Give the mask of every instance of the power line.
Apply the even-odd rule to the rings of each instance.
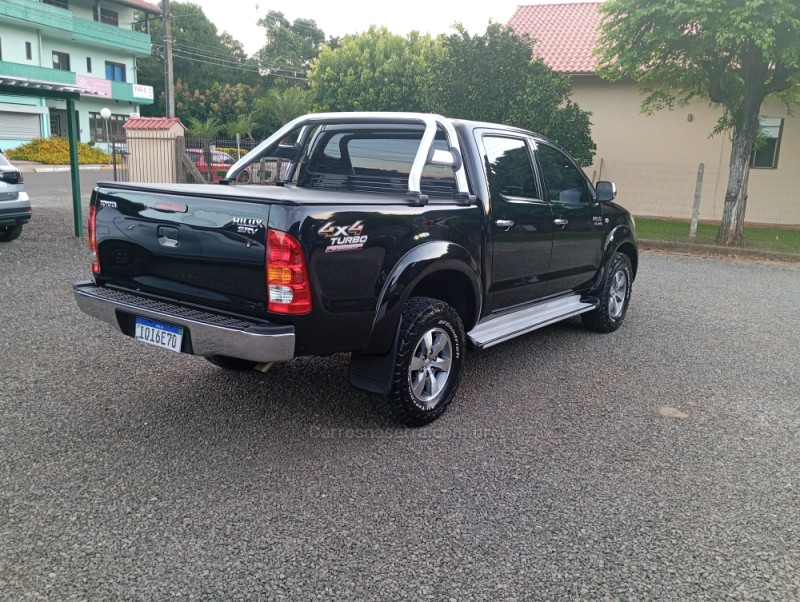
[[[246,62],[255,59],[249,58],[243,61],[236,57],[226,53],[219,53],[198,45],[186,45],[179,42],[175,42],[173,47],[175,52],[180,52],[185,56],[189,56],[199,59],[205,59],[210,63],[218,64],[223,66],[240,67],[246,67]],[[298,72],[300,69],[275,64],[259,63],[259,67],[275,70]],[[153,46],[157,51],[163,49],[163,46],[154,43]]]
[[[208,57],[181,50],[176,48],[173,52],[176,59],[186,60],[212,66],[221,67],[238,71],[263,75],[261,70],[246,67],[239,63],[221,60],[213,60]],[[300,81],[309,81],[306,77],[297,76],[296,71],[292,71],[293,74],[283,73],[281,71],[287,72],[292,70],[278,67],[272,68],[267,68],[271,70],[267,75]],[[163,46],[153,44],[154,51],[164,52]]]

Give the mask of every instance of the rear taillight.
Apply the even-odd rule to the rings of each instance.
[[[91,254],[91,266],[94,274],[100,274],[100,267],[97,242],[96,233],[96,214],[97,208],[91,205],[88,224],[88,241]]]
[[[297,240],[290,235],[280,231],[269,229],[268,234],[266,257],[268,300],[268,311],[276,313],[289,314],[304,314],[311,311],[311,294],[304,256],[300,245]]]
[[[10,184],[20,184],[24,183],[24,179],[22,173],[17,171],[5,171],[0,173],[0,180],[1,180]]]

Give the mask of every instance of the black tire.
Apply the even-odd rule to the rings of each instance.
[[[459,315],[451,306],[441,300],[425,297],[414,297],[406,304],[401,321],[398,345],[394,366],[391,391],[388,395],[377,399],[379,410],[393,421],[408,427],[417,427],[429,424],[441,416],[453,399],[463,374],[464,360],[466,350],[464,328]]]
[[[626,315],[630,299],[633,276],[630,258],[625,254],[617,252],[611,258],[599,296],[600,303],[595,310],[582,314],[583,324],[588,328],[597,332],[608,333],[615,331],[620,327]]]
[[[22,224],[15,224],[17,225],[10,226],[0,227],[0,242],[9,242],[14,240],[18,238],[21,234],[23,228]]]
[[[258,363],[254,361],[237,358],[221,355],[206,356],[206,359],[211,363],[223,369],[235,371],[242,371],[253,370]]]
[[[248,183],[250,180],[250,172],[246,170],[239,174],[237,181],[240,183]]]

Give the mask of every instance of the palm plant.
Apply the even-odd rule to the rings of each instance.
[[[205,157],[205,163],[208,171],[207,175],[211,181],[212,162],[210,145],[211,141],[215,139],[222,129],[222,125],[220,121],[217,117],[210,117],[204,121],[194,118],[188,119],[188,129],[190,134],[199,140],[201,146]]]

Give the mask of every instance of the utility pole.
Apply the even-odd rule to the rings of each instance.
[[[166,117],[175,117],[174,84],[173,59],[171,25],[171,13],[169,0],[163,0],[162,5],[162,12],[164,28],[165,91],[166,105]]]

